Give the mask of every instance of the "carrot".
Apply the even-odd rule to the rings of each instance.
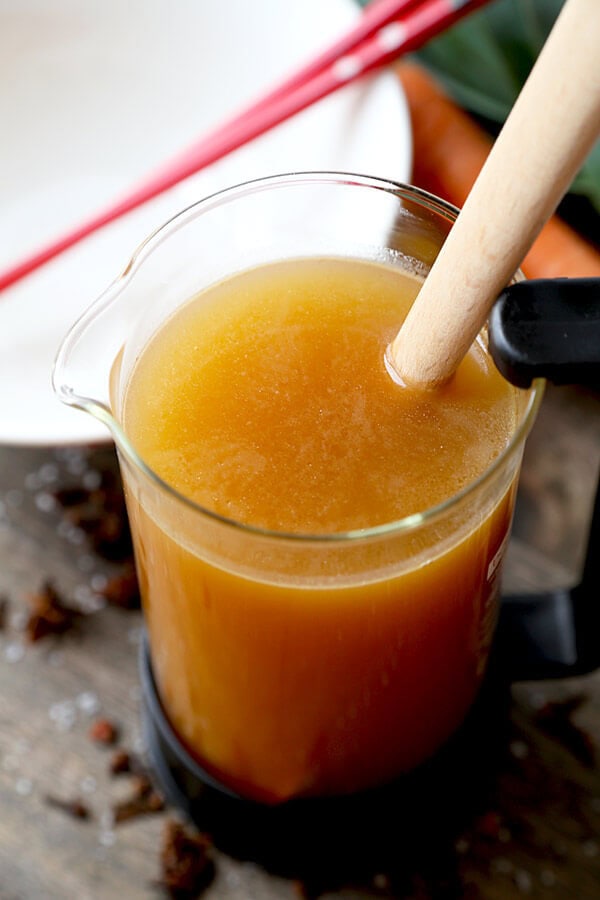
[[[492,146],[492,140],[474,120],[450,98],[427,71],[416,63],[402,61],[396,66],[406,97],[411,117],[413,136],[413,183],[418,186],[458,206],[462,206]],[[523,271],[530,278],[573,277],[600,277],[600,252],[555,214],[545,225],[522,264]]]

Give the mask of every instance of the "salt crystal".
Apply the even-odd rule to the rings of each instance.
[[[127,637],[128,643],[135,646],[141,642],[143,632],[143,628],[140,626],[136,626],[138,627],[133,627],[128,630]]]
[[[548,869],[543,869],[540,874],[540,881],[544,887],[553,887],[557,883],[557,879],[556,875],[552,870]]]
[[[104,590],[108,582],[107,576],[103,573],[95,573],[90,580],[90,585],[93,591],[98,592]]]
[[[77,568],[82,572],[90,572],[95,565],[96,561],[92,555],[88,554],[81,554],[77,560]]]
[[[79,584],[74,588],[73,592],[73,596],[75,600],[79,603],[84,603],[88,601],[93,597],[94,593],[91,588],[89,584]]]
[[[15,783],[15,789],[17,793],[21,796],[27,796],[31,794],[33,789],[33,784],[30,778],[22,777],[17,779]]]
[[[75,704],[69,700],[60,701],[52,705],[49,710],[49,716],[58,730],[63,732],[71,730],[75,723],[76,719],[76,711]]]
[[[81,712],[88,716],[92,716],[99,712],[101,704],[98,697],[94,692],[86,691],[79,694],[76,699],[76,705]]]
[[[16,631],[24,631],[26,627],[29,617],[28,613],[24,610],[16,610],[11,617],[11,624],[12,628]]]
[[[92,491],[97,490],[100,486],[102,481],[102,477],[100,472],[96,470],[90,469],[84,473],[82,480],[83,487],[87,490]]]
[[[41,481],[45,484],[50,484],[55,482],[58,478],[59,470],[57,465],[53,463],[45,463],[40,468],[38,474]]]
[[[62,701],[57,701],[50,706],[48,712],[49,718],[54,721],[75,710],[71,700],[64,700]]]
[[[102,833],[107,833],[114,832],[114,815],[112,810],[104,810],[100,816],[100,829]]]
[[[84,458],[80,456],[73,455],[67,462],[66,467],[68,472],[73,475],[82,475],[85,471],[87,467],[87,464]]]
[[[90,615],[98,612],[106,607],[107,603],[105,598],[99,594],[95,594],[91,593],[89,597],[80,603],[80,608],[81,612],[87,615]]]
[[[25,648],[23,644],[18,642],[9,642],[4,649],[4,653],[6,660],[10,663],[17,663],[23,659],[25,655]]]
[[[496,857],[492,862],[492,867],[497,873],[506,875],[510,874],[513,870],[513,866],[512,862],[508,859],[503,857]]]
[[[529,698],[531,707],[536,710],[540,710],[546,705],[547,699],[546,694],[542,691],[539,690],[532,692]]]
[[[136,754],[140,756],[144,756],[147,750],[146,742],[142,736],[138,735],[133,742],[133,749]]]
[[[42,483],[38,473],[29,473],[25,476],[24,483],[26,489],[32,491],[38,490],[42,487]]]
[[[99,832],[99,837],[98,839],[101,846],[106,848],[111,847],[115,844],[116,840],[116,834],[114,830],[103,830]]]
[[[18,758],[15,755],[8,754],[2,758],[2,769],[8,772],[13,771],[18,768],[19,762]]]
[[[80,785],[81,791],[85,794],[89,794],[94,793],[97,787],[97,779],[91,775],[87,775],[81,780]]]
[[[523,869],[515,870],[514,876],[514,880],[518,890],[522,893],[531,893],[533,885],[533,882],[530,873]]]
[[[83,544],[86,538],[85,532],[81,529],[75,526],[71,526],[67,531],[65,535],[68,542],[74,545],[79,545]]]
[[[223,874],[224,880],[227,885],[230,889],[236,889],[242,887],[242,878],[239,872],[232,868],[228,868]]]
[[[597,856],[600,849],[598,843],[594,840],[590,840],[583,841],[582,846],[583,853],[587,856],[591,858]]]
[[[47,492],[42,491],[36,494],[34,500],[36,507],[40,512],[49,513],[53,511],[56,507],[56,501],[54,497]]]
[[[517,759],[521,760],[527,758],[529,754],[529,748],[525,742],[519,740],[515,740],[510,743],[510,751],[513,756]]]

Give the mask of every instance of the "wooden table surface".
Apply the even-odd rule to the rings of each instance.
[[[0,448],[0,900],[105,900],[166,897],[160,855],[167,824],[178,818],[170,807],[115,824],[115,811],[140,785],[134,774],[116,775],[109,770],[116,752],[123,749],[144,757],[140,735],[137,657],[142,613],[105,600],[106,584],[126,571],[127,555],[113,539],[114,516],[104,520],[71,489],[94,499],[100,479],[115,475],[114,455],[111,447],[86,449]],[[266,846],[251,859],[252,828],[232,814],[226,821],[205,822],[215,874],[203,893],[207,898],[392,897],[431,898],[600,898],[600,673],[574,679],[490,687],[466,730],[427,772],[387,791],[366,805],[347,808],[324,827],[308,818],[288,833],[285,855]],[[600,395],[573,388],[549,389],[526,451],[515,526],[505,573],[505,588],[535,589],[574,583],[578,579],[600,459]],[[30,599],[49,580],[64,600],[84,612],[66,633],[28,641],[32,627]],[[119,727],[115,745],[108,746],[98,740],[99,718]],[[55,801],[78,802],[76,809],[58,807]]]

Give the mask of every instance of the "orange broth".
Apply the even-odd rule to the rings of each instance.
[[[151,509],[126,485],[155,676],[164,708],[180,737],[208,770],[246,796],[273,803],[300,795],[344,793],[380,783],[415,766],[432,753],[460,723],[474,697],[484,668],[495,619],[498,567],[512,515],[514,481],[479,514],[467,511],[452,534],[423,534],[410,549],[402,549],[395,564],[367,542],[356,544],[367,563],[355,566],[333,546],[322,578],[309,541],[303,555],[292,555],[276,574],[270,560],[279,552],[269,544],[254,558],[230,565],[203,551],[202,516],[193,525],[176,522],[170,507]],[[384,366],[384,353],[418,291],[420,280],[399,266],[336,258],[279,261],[231,277],[190,300],[167,321],[144,349],[128,382],[123,405],[124,429],[139,455],[169,486],[206,509],[245,525],[292,534],[330,535],[383,525],[439,504],[481,475],[509,442],[517,417],[516,392],[497,373],[481,344],[476,344],[450,383],[434,392],[415,392],[394,383]],[[241,529],[231,528],[233,543]]]

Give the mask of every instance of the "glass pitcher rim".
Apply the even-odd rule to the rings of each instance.
[[[73,388],[58,383],[58,376],[69,348],[103,309],[115,303],[146,258],[170,235],[198,217],[251,192],[304,184],[326,184],[353,187],[365,187],[381,190],[399,199],[409,200],[440,215],[449,222],[454,222],[460,211],[458,207],[417,186],[380,177],[333,170],[308,170],[253,178],[213,192],[188,205],[159,225],[137,245],[119,274],[74,323],[65,336],[56,355],[52,373],[54,390],[61,400],[92,415],[108,427],[118,450],[125,455],[125,459],[160,489],[198,515],[205,516],[221,525],[261,538],[302,543],[344,543],[392,536],[415,529],[436,519],[485,485],[525,441],[543,397],[545,381],[537,378],[526,391],[529,395],[527,404],[507,444],[483,472],[459,491],[427,509],[369,527],[336,532],[297,532],[276,530],[240,521],[217,512],[189,498],[155,472],[137,451],[109,407],[101,401],[77,395]],[[518,269],[513,278],[520,279],[524,277]]]

